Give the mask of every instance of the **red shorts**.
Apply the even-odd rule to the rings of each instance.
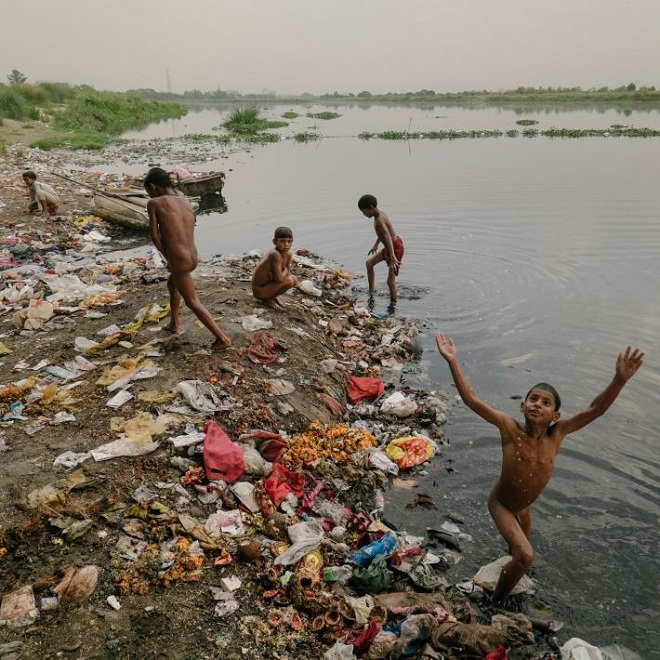
[[[404,253],[404,247],[403,242],[400,236],[397,236],[393,242],[394,254],[397,260],[401,263]],[[384,248],[383,252],[383,256],[385,261],[389,266],[390,260],[390,255],[388,249]]]

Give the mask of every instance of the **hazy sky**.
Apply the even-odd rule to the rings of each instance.
[[[631,83],[660,87],[660,0],[396,0],[100,0],[32,0],[28,4],[4,0],[0,21],[0,81],[15,68],[23,72],[30,82],[53,81],[91,85],[97,89],[123,91],[134,88],[169,89],[177,93],[192,89],[292,93],[417,91],[424,88],[444,91],[512,89],[521,86],[615,87]]]

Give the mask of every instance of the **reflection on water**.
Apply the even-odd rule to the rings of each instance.
[[[215,213],[221,214],[225,213],[229,210],[224,196],[218,191],[200,196],[196,206],[196,210],[195,212],[197,216],[206,214]]]
[[[407,244],[398,289],[422,294],[399,297],[397,315],[424,317],[428,332],[423,338],[422,375],[403,374],[404,381],[454,394],[448,369],[438,358],[432,341],[439,329],[456,339],[463,366],[477,392],[493,406],[516,416],[520,397],[534,382],[549,381],[561,392],[566,416],[585,408],[613,377],[617,354],[630,342],[647,350],[646,363],[605,416],[566,440],[550,484],[537,503],[531,541],[538,553],[532,575],[539,581],[539,595],[566,624],[561,639],[576,635],[602,646],[619,641],[648,659],[660,645],[656,619],[660,499],[657,437],[660,426],[660,375],[657,348],[660,344],[660,187],[660,142],[656,139],[507,139],[402,142],[364,141],[355,138],[359,131],[512,128],[519,117],[515,109],[460,110],[455,108],[365,107],[333,107],[342,117],[328,122],[301,116],[282,131],[282,143],[249,148],[203,164],[205,169],[225,169],[232,208],[221,216],[211,209],[198,219],[197,240],[201,255],[236,254],[269,248],[273,229],[280,224],[293,227],[296,245],[326,256],[353,272],[361,273],[374,237],[372,224],[356,209],[359,196],[374,193]],[[484,506],[485,499],[499,472],[500,444],[494,429],[457,403],[444,430],[450,445],[442,451],[454,467],[452,473],[435,463],[418,481],[419,489],[432,495],[440,510],[433,514],[419,510],[411,518],[402,492],[388,492],[387,518],[418,535],[449,511],[459,513],[475,542],[465,546],[455,577],[466,577],[505,550]],[[621,121],[618,111],[560,113],[550,109],[551,123],[537,110],[542,127],[602,128]],[[223,122],[222,111],[206,109],[185,118],[185,132],[204,133]],[[625,123],[660,128],[658,112],[633,112]],[[324,138],[304,145],[286,137],[313,126]],[[356,279],[355,298],[367,303],[365,279]],[[373,300],[376,314],[387,314],[387,294]],[[263,113],[276,118],[291,107],[270,105]],[[385,271],[376,269],[376,287],[386,294]],[[322,111],[315,104],[304,112]]]

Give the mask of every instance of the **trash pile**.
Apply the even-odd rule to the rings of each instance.
[[[421,322],[398,317],[377,318],[350,297],[351,276],[305,251],[295,256],[293,269],[302,285],[284,298],[288,310],[278,313],[254,305],[248,279],[258,255],[201,264],[196,276],[234,343],[230,350],[214,354],[199,345],[196,328],[179,336],[164,336],[158,325],[167,314],[164,266],[156,255],[113,259],[102,222],[79,213],[68,219],[53,243],[44,234],[4,232],[0,257],[0,355],[6,368],[0,386],[0,465],[17,456],[34,468],[19,484],[15,508],[5,503],[0,538],[0,658],[37,653],[34,637],[55,629],[74,630],[81,620],[109,624],[95,637],[95,625],[84,624],[60,650],[131,655],[138,643],[162,639],[203,622],[206,653],[228,657],[423,658],[541,658],[538,647],[560,649],[554,634],[561,626],[548,611],[530,615],[493,610],[484,591],[492,590],[501,564],[487,567],[468,582],[452,585],[445,576],[471,538],[451,519],[417,537],[387,522],[386,498],[393,481],[418,472],[441,451],[447,406],[442,394],[408,386],[405,374],[414,372]],[[120,625],[129,611],[134,623],[168,608],[168,619],[138,642]],[[535,588],[530,580],[517,587],[528,594]],[[424,494],[416,495],[415,506],[425,506]]]

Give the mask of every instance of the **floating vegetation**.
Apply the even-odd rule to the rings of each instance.
[[[268,133],[258,132],[254,133],[241,135],[239,139],[245,142],[257,144],[273,143],[281,141],[280,135],[276,133]]]
[[[282,114],[282,117],[286,119],[294,119],[299,117],[302,116],[302,115],[293,111],[287,111]]]
[[[337,118],[341,116],[341,114],[335,112],[325,111],[318,113],[307,113],[307,117],[316,119],[329,120]]]
[[[281,128],[288,126],[287,122],[267,120],[259,116],[259,110],[256,106],[250,105],[245,106],[239,106],[233,109],[228,120],[224,123],[224,127],[231,132],[242,137],[260,134],[260,132],[269,129]],[[279,141],[279,136],[274,139],[268,139],[250,140],[253,141]]]
[[[361,139],[370,139],[375,138],[387,140],[429,139],[430,140],[448,140],[466,138],[502,137],[503,132],[498,130],[479,130],[465,131],[447,130],[445,131],[413,132],[405,131],[387,131],[376,133],[363,132],[357,136]]]
[[[516,125],[527,126],[535,125],[539,123],[537,120],[529,119],[523,119],[516,121]]]
[[[514,129],[507,130],[505,134],[499,130],[456,130],[421,132],[395,131],[385,131],[377,133],[363,132],[359,134],[358,138],[366,140],[372,139],[393,140],[416,140],[420,139],[435,140],[449,140],[467,138],[474,138],[472,139],[507,136],[512,138],[521,135],[525,138],[530,138],[542,136],[553,138],[611,137],[660,137],[660,129],[638,128],[616,125],[612,125],[609,129],[559,129],[555,128],[544,130],[540,130],[536,128],[526,128],[521,132]]]
[[[294,138],[296,142],[301,142],[301,143],[320,140],[322,136],[320,134],[311,132],[303,132],[295,134]]]
[[[586,137],[660,137],[660,129],[625,127],[616,128],[613,126],[609,129],[551,129],[540,132],[543,135],[549,137],[575,138]]]
[[[223,144],[227,144],[231,142],[232,138],[228,135],[221,135],[219,136],[208,134],[193,133],[183,134],[183,139],[192,141],[205,142],[209,141]]]

